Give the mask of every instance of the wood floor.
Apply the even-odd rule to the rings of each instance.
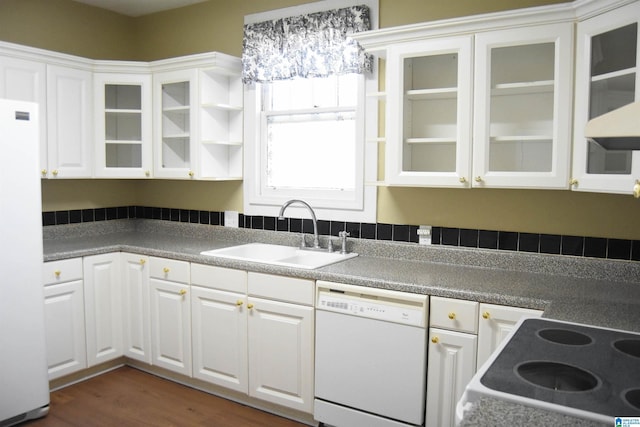
[[[23,424],[29,427],[47,427],[70,426],[86,427],[99,426],[198,426],[225,427],[299,427],[305,425],[207,394],[129,367],[124,367],[51,393],[50,413],[44,418]]]

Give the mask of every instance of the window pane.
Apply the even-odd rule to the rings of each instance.
[[[355,173],[356,165],[355,152],[355,112],[350,112],[344,113],[327,113],[278,116],[269,116],[267,120],[267,187],[287,189],[293,188],[335,190],[354,190],[356,179]]]
[[[326,108],[357,105],[358,83],[358,74],[348,74],[341,76],[332,76],[324,78],[297,79],[273,82],[265,85],[267,99],[266,110],[276,111],[317,108]]]

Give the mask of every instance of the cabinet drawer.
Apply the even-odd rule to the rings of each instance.
[[[155,257],[150,257],[150,277],[156,278],[169,281],[185,283],[188,284],[189,282],[190,271],[188,262]]]
[[[430,326],[435,327],[469,333],[477,333],[478,311],[478,302],[438,297],[431,297]]]
[[[67,282],[69,281],[82,279],[83,275],[82,262],[82,258],[70,259],[47,262],[43,264],[42,277],[42,283],[45,285]]]
[[[194,285],[233,292],[247,293],[247,271],[219,267],[199,264],[191,264],[191,283]]]
[[[314,293],[314,281],[312,280],[287,277],[249,272],[248,275],[248,295],[307,305],[313,305]]]

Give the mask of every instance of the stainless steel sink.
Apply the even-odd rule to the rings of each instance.
[[[349,259],[359,255],[356,253],[349,253],[343,254],[339,252],[331,252],[314,249],[306,249],[282,245],[259,243],[250,243],[218,249],[201,252],[201,255],[216,257],[274,265],[306,269],[315,269]]]
[[[457,418],[461,419],[467,406],[482,397],[486,396],[599,422],[612,424],[615,416],[638,416],[640,412],[640,335],[629,332],[538,318],[521,320],[511,335],[479,370],[467,387],[457,408]]]

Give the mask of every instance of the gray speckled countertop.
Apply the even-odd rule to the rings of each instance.
[[[130,252],[240,269],[417,293],[544,310],[544,317],[618,329],[640,332],[640,263],[573,257],[445,247],[440,246],[424,247],[411,244],[350,239],[349,250],[357,252],[361,256],[315,270],[307,270],[201,256],[202,251],[251,242],[260,242],[293,245],[299,244],[299,234],[219,227],[151,220],[119,220],[98,223],[44,227],[44,260],[49,261],[117,251]],[[483,399],[474,407],[474,411],[464,420],[465,425],[521,425],[518,420],[540,420],[540,412],[551,418],[548,425],[569,425],[566,417],[517,405],[504,409],[505,403],[492,399]],[[495,413],[498,424],[490,421]],[[327,236],[321,236],[323,247]],[[507,411],[513,418],[504,417]]]

